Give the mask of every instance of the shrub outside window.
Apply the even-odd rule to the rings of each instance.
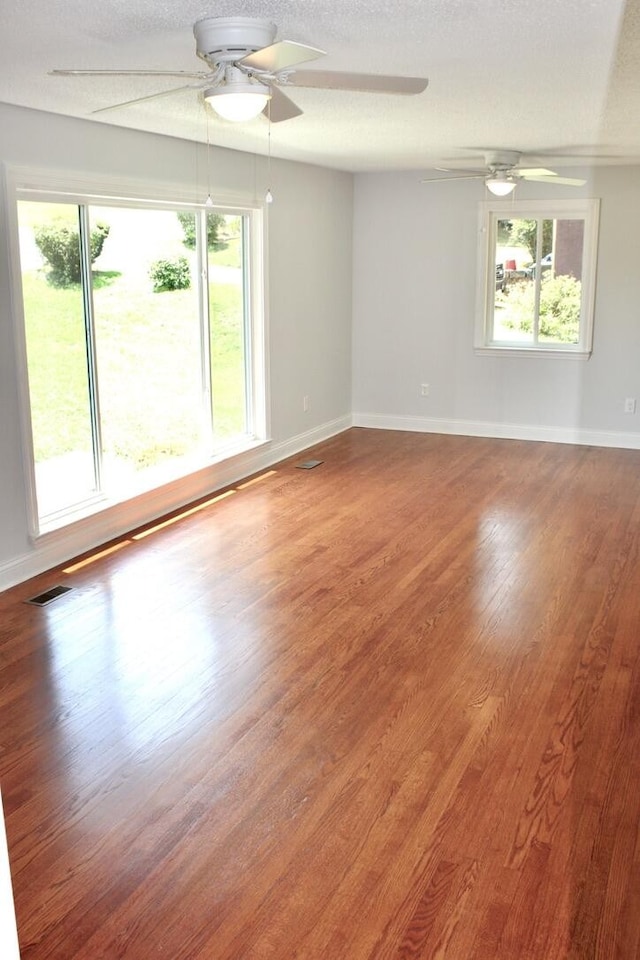
[[[35,496],[32,528],[35,535],[61,526],[116,501],[124,500],[245,449],[264,435],[262,388],[264,381],[256,365],[261,334],[259,295],[249,278],[257,250],[252,241],[255,211],[243,207],[211,209],[190,205],[101,199],[18,190],[17,200],[24,348],[28,394],[31,466]]]
[[[478,352],[500,354],[589,357],[592,347],[598,217],[598,200],[565,201],[552,202],[530,201],[502,203],[490,202],[481,203],[478,284],[478,302],[475,346]]]

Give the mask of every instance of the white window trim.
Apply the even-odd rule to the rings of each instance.
[[[32,431],[25,321],[21,291],[22,285],[18,221],[18,200],[36,198],[39,202],[56,201],[95,205],[157,207],[163,206],[201,209],[205,206],[194,190],[179,184],[144,182],[105,177],[96,178],[77,173],[69,173],[5,164],[5,196],[9,237],[11,307],[17,368],[26,511],[30,539],[35,542],[122,502],[99,493],[93,502],[68,511],[63,522],[42,526],[39,518]],[[267,442],[270,438],[269,403],[266,265],[266,207],[251,197],[227,191],[216,195],[215,209],[223,213],[248,215],[249,219],[249,255],[247,287],[251,300],[251,372],[252,376],[251,417],[254,436],[245,443],[211,458],[210,466]],[[131,500],[139,500],[142,495],[152,498],[158,488],[132,493]],[[196,476],[208,465],[200,463],[184,476]],[[170,487],[181,477],[175,476],[160,486]]]
[[[477,355],[576,360],[588,360],[592,352],[600,200],[596,199],[552,200],[509,201],[508,208],[503,201],[481,201],[479,207],[477,272],[476,289],[477,294],[474,350]],[[529,346],[492,340],[493,308],[495,293],[495,255],[497,220],[540,217],[547,219],[584,219],[582,295],[581,303],[580,340],[577,345],[539,344]]]

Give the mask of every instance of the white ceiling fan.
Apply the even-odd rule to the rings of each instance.
[[[405,95],[419,94],[427,88],[428,80],[424,78],[390,76],[353,73],[298,70],[300,64],[323,57],[326,52],[305,44],[286,40],[276,41],[277,25],[265,20],[241,17],[209,18],[198,20],[193,27],[197,55],[206,62],[208,69],[203,71],[58,69],[50,72],[58,76],[138,76],[177,77],[187,82],[171,89],[94,110],[93,114],[167,96],[186,89],[202,90],[204,98],[220,116],[230,120],[245,121],[264,112],[273,123],[300,116],[302,111],[280,88],[307,87],[325,89]]]
[[[422,183],[452,180],[467,180],[471,179],[484,180],[487,189],[497,196],[506,196],[514,190],[517,184],[521,180],[572,186],[581,186],[587,183],[584,179],[561,177],[551,170],[544,168],[523,168],[518,165],[522,155],[519,151],[498,150],[485,153],[485,169],[466,169],[448,176],[423,178]],[[451,173],[450,168],[435,168],[444,173]]]

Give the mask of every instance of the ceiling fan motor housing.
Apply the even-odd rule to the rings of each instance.
[[[231,63],[239,60],[251,53],[271,45],[274,41],[277,30],[276,25],[269,21],[242,17],[230,18],[205,18],[196,22],[193,29],[196,41],[197,55],[207,62],[216,65],[222,63]]]
[[[521,154],[517,151],[501,150],[486,153],[485,158],[486,166],[497,171],[505,172],[514,168],[519,162]]]

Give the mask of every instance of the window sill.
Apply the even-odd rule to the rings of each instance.
[[[529,347],[518,347],[503,345],[493,344],[474,348],[474,353],[478,356],[507,356],[521,358],[529,358],[559,359],[584,361],[589,360],[592,351],[572,349]]]
[[[124,530],[129,530],[210,494],[252,471],[253,467],[252,455],[269,442],[266,438],[251,437],[230,444],[205,461],[199,460],[176,472],[167,472],[162,479],[156,477],[155,482],[125,493],[97,496],[73,509],[42,520],[30,538],[34,544],[43,543],[63,537],[74,537],[85,529],[89,529],[103,539],[113,525]]]

